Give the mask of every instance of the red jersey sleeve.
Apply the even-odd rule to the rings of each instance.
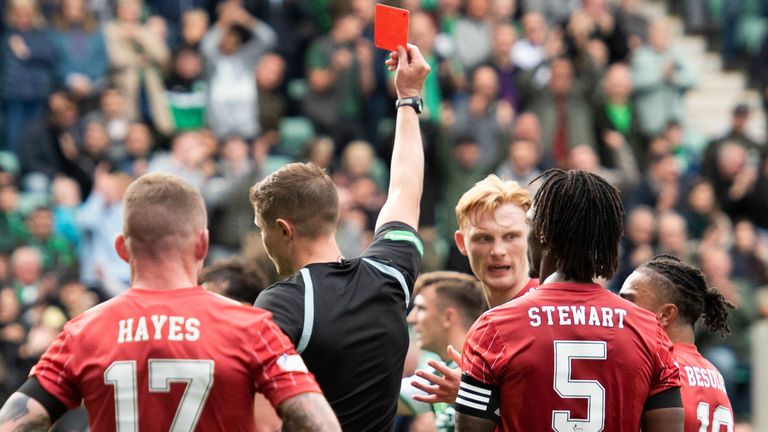
[[[499,385],[506,363],[503,359],[507,349],[501,336],[492,321],[487,315],[482,315],[475,323],[468,333],[463,349],[462,360],[462,373],[486,384]]]
[[[673,350],[673,345],[660,323],[657,325],[656,346],[656,351],[654,357],[654,371],[649,397],[671,388],[680,387],[680,376],[679,369],[675,361]]]
[[[43,355],[39,361],[30,371],[30,376],[35,376],[44,389],[56,398],[70,410],[81,405],[82,398],[70,369],[66,368],[73,357],[72,340],[71,334],[66,327]]]
[[[307,369],[302,359],[288,339],[271,319],[271,317],[263,320],[257,332],[254,361],[256,370],[255,383],[258,391],[264,394],[274,407],[278,407],[284,400],[299,394],[311,392],[322,393],[313,376]]]

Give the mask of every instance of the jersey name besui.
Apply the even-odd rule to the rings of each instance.
[[[711,388],[721,390],[724,394],[726,391],[723,376],[715,369],[684,365],[681,368],[684,372],[687,379],[687,384],[692,387],[698,387]]]

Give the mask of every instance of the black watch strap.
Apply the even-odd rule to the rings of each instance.
[[[421,97],[417,96],[412,97],[407,97],[401,98],[396,101],[395,107],[398,108],[402,106],[409,106],[413,107],[417,114],[421,114],[423,105],[423,101]]]

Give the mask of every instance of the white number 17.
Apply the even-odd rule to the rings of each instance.
[[[149,392],[170,392],[172,382],[186,382],[187,384],[169,432],[192,432],[196,426],[213,383],[214,361],[209,360],[149,359]],[[104,383],[115,387],[115,419],[117,432],[138,432],[138,411],[136,367],[136,361],[115,361],[104,371]]]

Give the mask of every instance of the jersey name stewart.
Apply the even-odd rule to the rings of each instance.
[[[464,347],[462,361],[463,376],[456,405],[459,413],[496,420],[502,431],[543,430],[566,431],[620,431],[638,430],[645,402],[651,396],[679,386],[679,372],[674,363],[672,345],[655,316],[595,284],[545,283],[526,295],[486,312],[469,331]]]

